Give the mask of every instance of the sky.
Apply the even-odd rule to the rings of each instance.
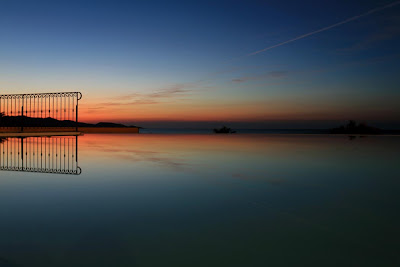
[[[44,1],[0,0],[0,94],[21,93],[82,91],[79,113],[80,121],[91,122],[109,121],[148,127],[211,127],[225,124],[237,128],[318,128],[331,127],[350,119],[362,121],[384,128],[400,129],[400,1],[388,0],[284,1],[249,0],[211,1],[85,1]]]

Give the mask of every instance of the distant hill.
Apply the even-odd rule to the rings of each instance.
[[[351,120],[346,125],[336,128],[330,129],[330,133],[335,134],[382,134],[383,132],[381,129],[374,127],[369,126],[364,123],[359,123],[358,125],[355,121]]]
[[[26,127],[76,127],[76,122],[69,120],[59,120],[51,118],[34,118],[22,116],[0,116],[0,127],[19,127],[23,126]],[[92,124],[88,123],[78,122],[78,127],[113,127],[124,128],[128,126],[122,124],[107,122],[101,122],[96,124]],[[134,127],[136,126],[131,126]]]

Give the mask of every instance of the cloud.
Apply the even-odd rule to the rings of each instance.
[[[194,86],[190,84],[177,84],[173,86],[172,87],[160,90],[153,93],[147,94],[146,97],[155,98],[165,98],[174,97],[177,95],[181,95],[193,91],[189,89],[186,88],[191,88]]]
[[[282,78],[287,76],[288,75],[288,71],[271,71],[264,74],[255,76],[246,76],[238,78],[232,79],[232,82],[237,83],[242,83],[251,80],[259,80],[273,78]]]
[[[85,107],[81,108],[81,110],[85,110],[86,113],[96,113],[105,108],[104,106],[97,106],[95,107]]]
[[[369,10],[369,11],[359,15],[354,16],[345,20],[339,22],[323,28],[298,36],[294,38],[265,48],[251,53],[246,55],[248,56],[252,56],[281,46],[301,39],[329,30],[348,23],[359,19],[363,17],[368,16],[375,13],[395,6],[400,4],[400,1],[396,1],[392,3],[381,7],[380,7]]]
[[[102,103],[99,105],[108,106],[113,106],[130,105],[141,105],[156,104],[160,102],[152,100],[139,99],[139,100],[132,101],[126,102],[108,102]]]
[[[191,166],[184,160],[184,159],[172,156],[167,153],[163,152],[147,150],[133,149],[120,146],[112,146],[105,144],[100,144],[97,142],[89,142],[88,144],[91,148],[99,150],[105,153],[109,153],[113,158],[117,158],[130,161],[134,163],[143,162],[149,162],[155,164],[160,165],[166,168],[173,169],[177,171],[183,171]]]
[[[237,83],[241,83],[247,81],[249,77],[242,77],[244,78],[240,78],[232,79],[233,82]]]
[[[100,105],[107,106],[118,106],[141,105],[148,105],[157,104],[165,101],[165,99],[175,98],[185,96],[196,90],[194,88],[200,86],[195,83],[178,83],[180,84],[175,84],[168,87],[156,90],[152,92],[144,93],[139,93],[137,92],[112,98],[112,102],[108,102],[100,103]]]
[[[88,107],[85,109],[90,110],[94,110],[103,109],[103,107]]]

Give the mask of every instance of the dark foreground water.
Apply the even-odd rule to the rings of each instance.
[[[316,135],[173,135],[143,134],[139,135],[87,135],[77,138],[35,138],[3,140],[0,146],[0,239],[0,266],[97,266],[351,266],[399,266],[400,262],[400,137],[370,137],[354,139]]]

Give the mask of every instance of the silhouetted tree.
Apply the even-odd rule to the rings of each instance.
[[[334,134],[380,134],[382,131],[378,128],[372,127],[363,122],[358,124],[353,120],[349,120],[347,124],[344,126],[339,126],[341,127],[331,129],[330,132]]]
[[[232,129],[225,126],[222,127],[218,129],[216,127],[213,131],[215,132],[213,133],[235,133],[237,132],[232,130]]]
[[[356,121],[352,120],[349,120],[348,124],[346,126],[347,129],[355,129],[357,125]]]

